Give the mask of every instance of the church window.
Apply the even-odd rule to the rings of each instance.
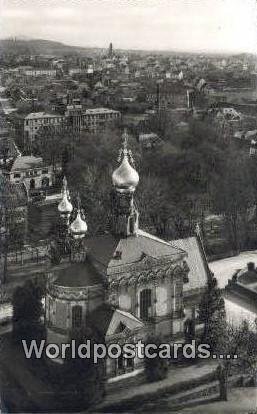
[[[124,361],[122,353],[118,358],[117,362],[118,368],[118,370],[123,370],[124,368]]]
[[[72,309],[72,328],[77,328],[81,327],[82,321],[82,307],[80,306],[74,306]]]
[[[134,366],[134,359],[132,358],[127,358],[126,362],[127,360],[127,369],[129,370],[133,370]]]
[[[129,233],[132,234],[134,233],[134,226],[135,228],[134,223],[134,219],[132,216],[129,220]]]
[[[145,289],[140,292],[140,318],[143,319],[148,320],[151,315],[152,298],[152,294],[151,289]]]

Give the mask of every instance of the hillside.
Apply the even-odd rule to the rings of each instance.
[[[59,56],[74,54],[87,55],[95,54],[98,51],[99,54],[100,49],[92,48],[88,48],[78,47],[66,45],[60,42],[46,40],[40,39],[30,39],[28,40],[16,38],[14,39],[0,39],[0,54],[2,53],[23,54],[27,54],[32,55],[37,54]]]

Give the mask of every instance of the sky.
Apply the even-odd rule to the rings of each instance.
[[[113,42],[114,48],[156,50],[173,50],[199,52],[205,51],[216,52],[257,52],[257,0],[0,0],[0,38],[13,37],[20,37],[37,38],[60,41],[70,45],[94,47],[107,47],[109,43]]]

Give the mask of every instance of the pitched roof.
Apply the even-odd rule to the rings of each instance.
[[[108,269],[140,262],[143,256],[148,256],[156,259],[166,257],[174,258],[174,260],[178,259],[181,255],[185,257],[186,253],[184,250],[141,230],[138,230],[137,235],[124,238],[119,237],[108,234],[91,238],[87,240],[87,246],[89,250],[89,256],[101,264]]]
[[[188,255],[186,260],[190,270],[188,275],[189,283],[184,284],[183,291],[187,292],[193,289],[202,288],[207,287],[208,277],[208,265],[202,253],[201,248],[196,237],[191,237],[183,239],[174,240],[170,243],[177,248],[182,249],[186,251]]]
[[[43,165],[43,161],[41,157],[29,156],[18,156],[15,160],[12,165],[11,171],[22,170],[26,170],[34,168],[42,167]]]
[[[104,304],[89,314],[89,321],[98,329],[101,334],[108,337],[116,334],[120,324],[121,323],[128,329],[132,331],[138,328],[142,328],[144,325],[144,323],[130,313],[119,309],[115,309],[111,306],[107,304]]]

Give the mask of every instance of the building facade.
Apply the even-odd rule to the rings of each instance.
[[[24,120],[24,140],[31,145],[35,139],[37,134],[38,134],[40,127],[45,126],[49,126],[56,127],[62,123],[64,119],[64,117],[60,115],[48,114],[44,112],[35,112],[27,115]]]
[[[41,157],[29,156],[18,156],[13,163],[10,169],[7,174],[9,179],[11,183],[16,184],[24,184],[29,195],[31,190],[40,190],[38,189],[46,190],[53,185],[54,181],[54,174],[53,167],[44,163]]]
[[[68,105],[65,114],[66,119],[69,125],[78,130],[85,130],[89,132],[95,133],[103,130],[107,125],[118,121],[121,117],[121,112],[117,111],[107,108],[95,108],[84,110],[82,109],[82,105],[74,105]]]

